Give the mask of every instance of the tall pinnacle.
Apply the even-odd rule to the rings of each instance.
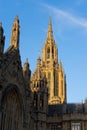
[[[0,24],[0,54],[2,54],[4,50],[4,45],[5,39],[4,32],[1,21]]]
[[[10,45],[16,47],[14,48],[19,48],[19,39],[20,29],[18,16],[16,16],[15,20],[14,18],[14,22],[12,28],[11,42],[10,44],[12,44]]]
[[[47,39],[48,38],[52,38],[53,36],[52,25],[52,21],[50,16],[48,27]]]

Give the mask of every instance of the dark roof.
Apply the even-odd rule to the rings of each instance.
[[[80,103],[75,104],[73,103],[70,103],[66,104],[60,104],[52,105],[48,105],[48,113],[49,117],[51,114],[52,116],[56,114],[59,115],[66,113],[66,114],[73,113],[84,113],[84,104]]]
[[[48,105],[48,115],[49,115],[62,114],[63,110],[62,111],[63,105],[61,104],[57,104],[59,105]]]

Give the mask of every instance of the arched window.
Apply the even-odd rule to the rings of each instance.
[[[1,126],[2,124],[1,129],[2,130],[17,130],[22,129],[21,126],[22,121],[22,117],[21,113],[22,115],[21,107],[22,109],[21,103],[21,99],[20,101],[19,95],[15,89],[10,89],[12,90],[9,90],[3,98],[2,101],[3,99],[2,104],[2,120],[1,118],[2,121]]]
[[[50,58],[50,48],[48,46],[47,51],[47,58]]]

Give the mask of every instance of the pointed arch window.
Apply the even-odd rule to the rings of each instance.
[[[47,50],[47,58],[50,58],[50,47],[48,47]]]
[[[21,105],[21,100],[20,96],[16,90],[17,89],[13,88],[9,90],[7,91],[9,92],[5,93],[5,95],[2,100],[2,113],[1,122],[2,120],[1,125],[1,129],[0,130],[14,130],[12,129],[16,130],[23,129],[21,128],[22,118],[22,114],[21,116],[22,110],[21,111],[22,106],[21,108],[22,103]]]

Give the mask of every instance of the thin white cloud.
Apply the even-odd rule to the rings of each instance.
[[[87,28],[87,20],[86,19],[81,17],[77,17],[71,14],[70,13],[60,9],[56,8],[52,6],[46,5],[46,4],[43,6],[53,12],[56,17],[59,18],[64,18],[66,21],[79,26]]]

